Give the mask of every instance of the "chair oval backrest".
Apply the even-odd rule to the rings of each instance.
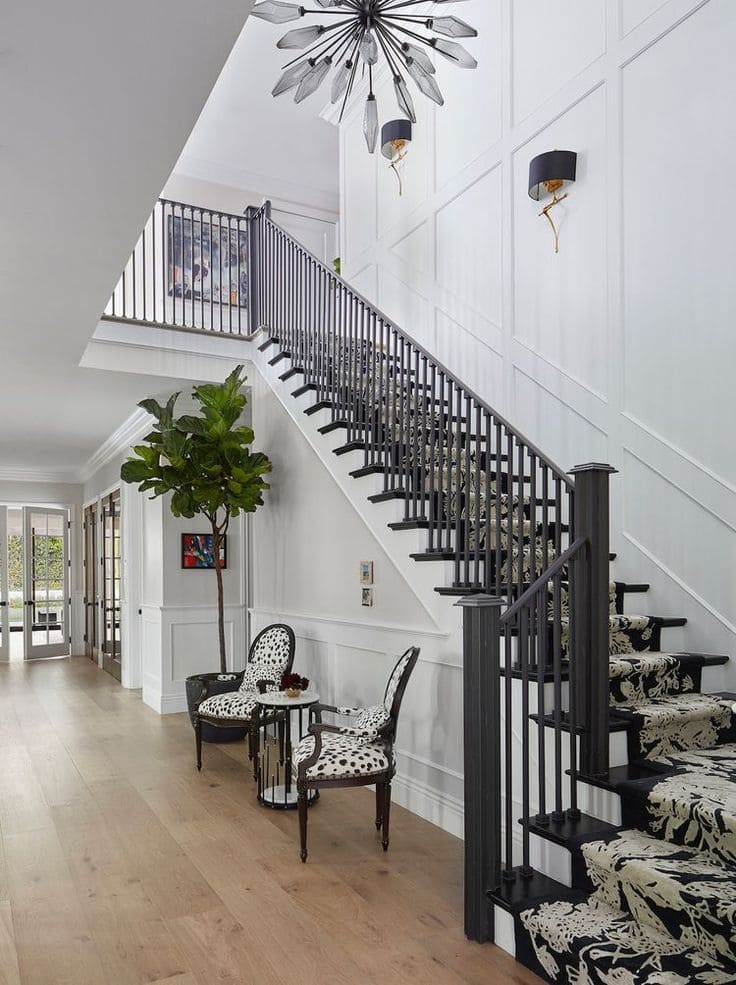
[[[274,624],[265,628],[256,636],[251,645],[244,677],[240,689],[242,691],[253,692],[257,690],[256,684],[260,680],[273,680],[278,689],[283,673],[291,671],[295,652],[295,636],[291,627],[284,624]]]
[[[388,681],[384,698],[384,708],[391,719],[395,730],[401,704],[406,687],[419,655],[419,647],[411,647],[399,659],[393,669]]]

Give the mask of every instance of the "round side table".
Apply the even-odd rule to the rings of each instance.
[[[314,690],[308,690],[293,698],[280,691],[272,691],[257,695],[259,749],[257,769],[257,798],[262,805],[275,809],[297,809],[297,794],[292,777],[292,726],[297,725],[297,742],[303,737],[305,712],[308,724],[308,709],[319,701],[320,695]],[[312,790],[308,799],[309,804],[318,798],[320,792]]]

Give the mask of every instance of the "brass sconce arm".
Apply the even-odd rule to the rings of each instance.
[[[559,249],[559,232],[550,214],[551,209],[568,197],[568,192],[559,197],[555,190],[552,201],[537,214],[546,218],[552,228],[554,239],[554,252],[558,255]]]

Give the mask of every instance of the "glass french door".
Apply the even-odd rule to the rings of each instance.
[[[24,531],[24,561],[25,601],[24,638],[26,659],[65,655],[70,653],[70,624],[68,518],[68,510],[37,507],[23,507]]]
[[[0,661],[8,661],[10,657],[9,608],[8,561],[7,538],[7,508],[0,505]]]
[[[101,507],[102,562],[101,566],[102,584],[102,597],[100,601],[103,668],[120,681],[121,675],[121,503],[120,491],[116,490],[102,500]]]
[[[85,628],[84,640],[85,648],[85,655],[94,661],[98,661],[98,569],[100,568],[98,548],[98,516],[97,503],[85,507],[83,528],[84,538],[84,606]]]

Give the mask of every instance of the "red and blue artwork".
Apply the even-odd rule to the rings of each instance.
[[[191,569],[215,569],[214,538],[213,534],[203,534],[183,533],[182,538],[182,568]],[[220,568],[226,568],[226,535],[222,536],[220,548]]]

